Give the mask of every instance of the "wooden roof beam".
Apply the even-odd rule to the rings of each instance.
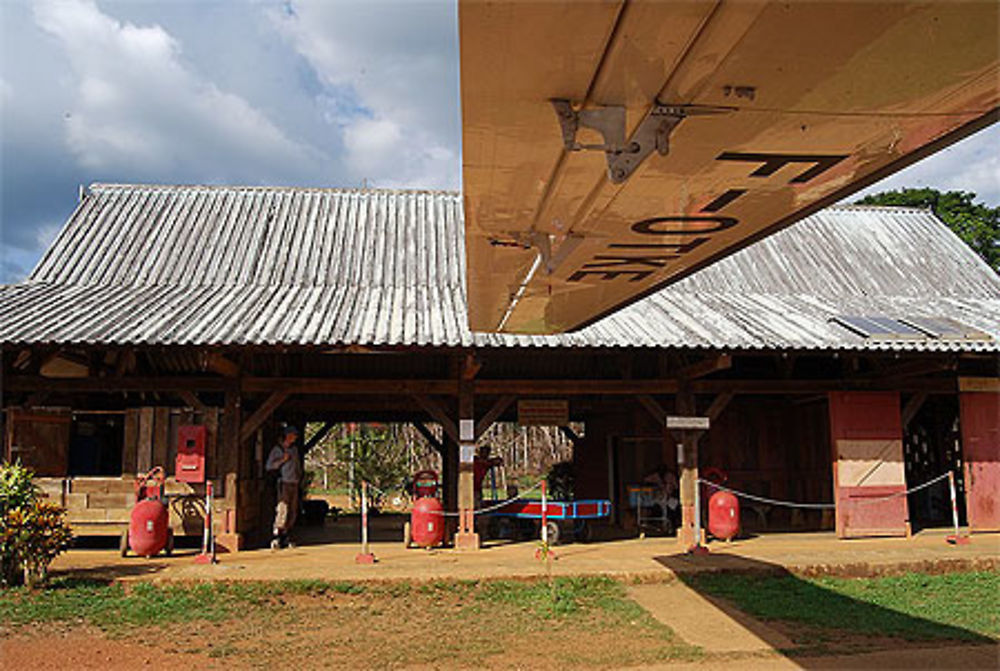
[[[504,395],[499,398],[485,415],[476,422],[474,435],[477,440],[485,433],[516,399],[516,395]]]
[[[458,429],[455,423],[435,400],[429,396],[421,394],[414,394],[413,398],[436,422],[440,424],[447,436],[457,443],[459,439]]]
[[[443,456],[445,449],[443,444],[423,422],[411,422],[411,424],[421,435],[437,452]]]
[[[274,412],[288,397],[291,393],[287,390],[280,390],[271,393],[270,395],[261,405],[243,424],[240,430],[240,444],[249,439],[253,434]]]
[[[708,417],[711,423],[714,423],[728,405],[734,396],[734,394],[729,392],[723,392],[716,396],[704,414],[704,415]]]
[[[718,355],[687,366],[678,370],[678,376],[683,379],[688,380],[692,380],[707,376],[713,373],[731,368],[732,364],[732,357],[728,354],[720,354]]]

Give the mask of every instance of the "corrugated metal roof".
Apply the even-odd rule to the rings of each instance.
[[[454,192],[237,187],[98,185],[91,189],[27,282],[0,288],[0,343],[224,344],[482,346],[693,347],[731,349],[856,349],[1000,351],[1000,279],[932,214],[914,209],[841,207],[819,213],[577,333],[549,336],[519,336],[470,333],[466,319],[462,197]],[[986,332],[994,340],[870,340],[827,321],[837,314],[951,317]]]

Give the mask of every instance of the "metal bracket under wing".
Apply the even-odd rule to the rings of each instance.
[[[607,106],[590,109],[575,110],[569,100],[555,99],[550,101],[555,110],[561,127],[564,147],[569,151],[602,151],[606,154],[609,180],[616,184],[625,182],[638,167],[654,150],[662,156],[669,154],[669,136],[680,122],[689,116],[728,113],[736,108],[684,105],[674,105],[655,103],[627,142],[625,138],[626,109],[621,106]],[[602,135],[605,144],[583,144],[576,141],[576,134],[581,126],[595,130]]]

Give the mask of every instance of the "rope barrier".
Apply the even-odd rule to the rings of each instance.
[[[834,509],[836,504],[824,504],[802,503],[778,500],[751,494],[726,487],[714,482],[705,480],[698,478],[698,483],[713,487],[719,490],[727,492],[735,496],[758,502],[772,505],[796,508],[815,509]]]
[[[835,509],[837,504],[829,503],[803,503],[773,499],[755,495],[729,488],[714,482],[698,478],[697,482],[734,495],[741,498],[771,505],[795,508],[814,509]],[[869,498],[854,498],[851,500],[858,504],[877,503],[908,495],[923,489],[949,477],[949,473],[947,472],[928,481],[907,490],[881,497]]]
[[[474,516],[495,511],[521,498],[526,494],[538,489],[545,480],[541,479],[534,485],[518,495],[518,496],[506,499],[491,506],[473,511]],[[375,490],[385,497],[390,496],[387,492],[368,482],[368,487]],[[443,511],[437,514],[447,517],[459,517],[459,512]]]

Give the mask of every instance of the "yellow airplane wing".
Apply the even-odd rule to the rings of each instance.
[[[994,0],[862,1],[674,0],[507,2],[460,0],[463,163],[470,327],[480,331],[552,333],[577,329],[713,262],[997,120],[1000,113],[1000,5]]]

